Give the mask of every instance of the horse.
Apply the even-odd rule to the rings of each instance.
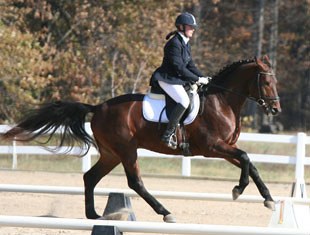
[[[85,191],[85,214],[88,219],[95,219],[100,218],[94,207],[94,189],[98,182],[120,163],[122,164],[127,178],[128,186],[149,204],[157,214],[162,215],[165,222],[176,222],[175,217],[155,198],[147,191],[141,177],[137,153],[138,147],[166,154],[182,155],[180,148],[170,149],[159,140],[165,128],[165,123],[158,130],[158,123],[150,122],[144,119],[142,115],[142,105],[144,94],[126,94],[110,99],[100,104],[93,105],[77,102],[60,101],[44,104],[32,110],[17,124],[1,136],[8,140],[14,139],[20,141],[31,141],[42,135],[47,135],[51,138],[59,127],[62,131],[59,140],[59,148],[66,143],[73,145],[79,143],[86,147],[85,152],[94,144],[100,153],[98,161],[83,176]],[[243,192],[249,183],[250,176],[253,180],[264,200],[264,206],[274,211],[274,201],[268,189],[245,151],[238,148],[236,144],[241,130],[240,114],[243,105],[247,99],[255,101],[267,115],[276,115],[281,112],[280,102],[276,86],[277,81],[268,57],[238,61],[226,66],[215,75],[207,87],[203,86],[198,91],[204,102],[200,113],[192,123],[185,126],[190,151],[192,155],[201,155],[205,157],[222,158],[241,169],[239,183],[232,190],[232,196],[235,201]],[[91,128],[93,132],[93,137],[88,134],[84,128],[86,117],[91,112]]]

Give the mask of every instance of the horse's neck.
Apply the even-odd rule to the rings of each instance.
[[[241,111],[246,99],[245,97],[242,97],[235,94],[226,92],[227,93],[222,92],[215,95],[217,99],[221,109],[227,110],[226,111],[226,112],[234,115],[235,117],[235,119],[239,119]]]
[[[239,118],[243,106],[246,100],[249,95],[249,87],[253,81],[252,79],[255,78],[255,66],[252,64],[246,64],[237,69],[231,76],[227,77],[221,85],[224,89],[219,89],[219,92],[215,94],[220,103],[225,104],[228,108],[232,110],[237,119]]]

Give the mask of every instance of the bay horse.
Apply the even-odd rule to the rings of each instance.
[[[63,128],[60,138],[59,148],[69,141],[72,146],[78,142],[86,146],[88,151],[91,145],[96,145],[101,157],[83,177],[85,189],[85,211],[87,219],[96,219],[100,217],[96,212],[94,206],[94,189],[98,182],[114,168],[122,162],[125,171],[129,188],[133,189],[140,196],[153,208],[156,213],[162,215],[165,222],[175,222],[174,216],[158,201],[147,191],[141,178],[137,153],[137,148],[143,148],[162,153],[179,155],[183,152],[179,149],[174,150],[165,146],[160,140],[166,124],[161,124],[162,129],[158,130],[158,123],[146,121],[142,115],[142,108],[143,94],[127,94],[110,99],[98,105],[93,105],[76,102],[67,102],[61,101],[45,104],[38,108],[31,111],[27,116],[14,127],[1,136],[5,139],[15,139],[21,141],[29,141],[49,132],[49,137],[53,136],[58,128]],[[245,151],[237,148],[236,144],[241,130],[240,113],[243,105],[247,99],[256,101],[266,114],[276,115],[281,111],[280,102],[276,87],[277,81],[267,56],[261,59],[242,60],[225,67],[210,82],[206,90],[204,86],[199,92],[200,96],[204,96],[204,103],[202,107],[202,111],[191,124],[185,126],[190,152],[194,155],[202,155],[206,157],[223,158],[241,169],[239,184],[232,189],[232,196],[234,200],[238,198],[249,183],[249,176],[252,178],[264,200],[264,205],[268,208],[274,210],[274,202],[270,193]],[[85,118],[88,113],[94,113],[91,120],[92,138],[84,129]]]

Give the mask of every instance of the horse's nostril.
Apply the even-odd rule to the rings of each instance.
[[[271,111],[272,115],[277,115],[279,112],[278,108],[272,108]]]

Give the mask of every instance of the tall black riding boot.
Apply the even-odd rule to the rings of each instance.
[[[179,102],[173,110],[171,114],[167,128],[163,135],[161,139],[167,146],[173,149],[176,149],[177,147],[177,141],[175,135],[174,135],[176,128],[179,123],[179,122],[186,110]]]

